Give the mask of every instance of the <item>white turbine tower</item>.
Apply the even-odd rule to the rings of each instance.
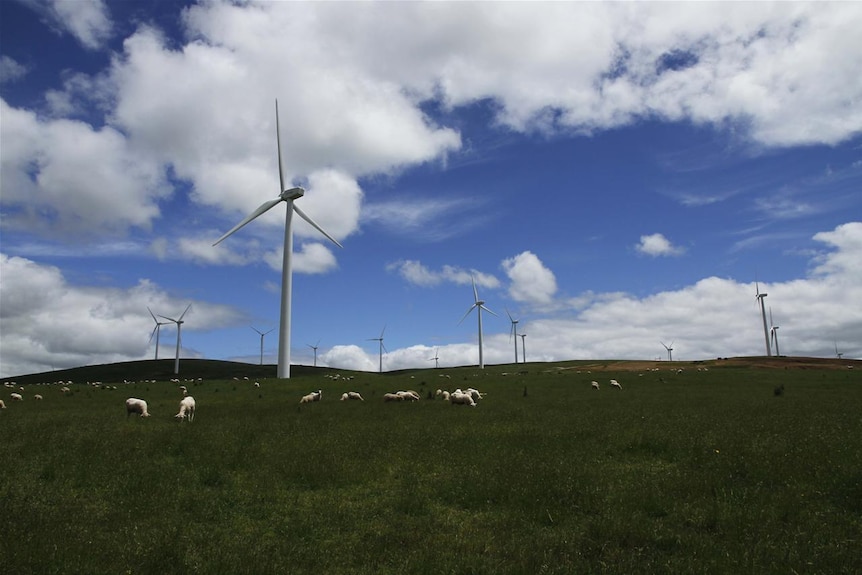
[[[661,345],[666,349],[668,356],[668,361],[672,361],[673,341],[672,342],[669,346],[660,341]]]
[[[287,204],[285,226],[282,277],[282,284],[277,378],[290,378],[290,328],[292,284],[291,259],[293,248],[292,219],[294,211],[327,238],[340,247],[344,247],[325,231],[299,208],[294,202],[305,194],[305,190],[300,187],[285,188],[284,173],[282,162],[278,113],[278,105],[276,99],[276,124],[278,155],[280,192],[278,197],[263,204],[213,244],[215,246],[248,223],[283,201]]]
[[[525,343],[526,333],[519,334],[519,335],[522,339],[522,351],[523,363],[527,364],[526,363]]]
[[[771,351],[769,338],[769,334],[767,326],[765,305],[763,300],[768,295],[765,293],[759,293],[759,285],[756,280],[756,299],[759,300],[762,316],[764,334],[767,356],[771,356]]]
[[[780,350],[778,340],[778,332],[779,326],[774,325],[772,311],[770,306],[769,311],[770,331],[770,335],[775,351],[775,355],[780,358]]]
[[[273,331],[274,328],[269,330],[266,332],[262,332],[251,325],[252,329],[260,335],[260,365],[263,365],[264,338],[265,335]]]
[[[429,358],[429,361],[435,361],[435,368],[439,368],[439,363],[438,348],[435,348],[435,356],[431,358]]]
[[[154,359],[158,360],[159,345],[160,335],[160,327],[170,322],[160,322],[152,312],[148,306],[147,308],[149,312],[153,318],[156,324],[155,328],[151,334],[149,342],[151,342],[154,334],[156,338],[155,355]]]
[[[479,368],[484,370],[483,349],[482,313],[483,309],[495,316],[498,315],[486,307],[485,308],[484,301],[479,299],[478,293],[475,284],[474,278],[471,275],[471,281],[474,294],[474,303],[468,310],[458,323],[460,324],[469,314],[473,309],[477,309],[478,323],[478,336],[479,358]]]
[[[382,373],[382,356],[385,349],[383,342],[383,335],[385,331],[386,326],[385,325],[378,338],[369,338],[369,341],[379,341],[379,372]]]
[[[519,334],[517,332],[517,325],[519,320],[514,319],[506,308],[506,312],[511,322],[510,341],[514,339],[514,346],[515,364],[518,364],[518,359],[517,338]]]
[[[316,345],[313,346],[309,344],[305,344],[313,350],[314,354],[314,367],[318,366],[317,365],[317,352],[319,345],[319,340]]]
[[[837,345],[837,340],[835,343],[835,348],[836,356],[839,360],[842,359],[843,355],[843,353],[838,351],[840,350],[839,349]]]
[[[183,318],[190,308],[192,304],[189,304],[183,313],[176,319],[164,316],[159,316],[170,321],[177,325],[177,333],[176,352],[175,359],[174,374],[179,374],[179,365],[181,341],[181,327],[184,322]]]

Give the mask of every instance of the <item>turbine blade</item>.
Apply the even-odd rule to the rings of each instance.
[[[182,320],[184,316],[189,310],[191,308],[191,304],[189,304],[185,310],[180,316],[178,321],[182,321]]]
[[[178,320],[161,315],[158,317],[161,317],[170,321],[170,322],[177,323],[178,323]]]
[[[277,144],[278,157],[279,179],[280,186],[279,191],[280,193],[285,190],[284,177],[284,172],[282,162],[282,157],[280,141],[280,129],[279,125],[278,104],[277,99],[275,100],[276,120]]]
[[[474,296],[474,301],[478,303],[479,299],[477,289],[475,283],[474,277],[471,275],[471,283],[473,288]]]
[[[331,241],[339,247],[343,248],[343,246],[335,239],[325,231],[315,222],[307,215],[295,204],[293,204],[293,208],[296,212],[301,217]]]
[[[147,307],[147,308],[150,314],[153,318],[156,323],[158,324],[158,321],[156,317],[148,306]]]
[[[154,328],[149,339],[148,343],[151,343],[154,336],[159,327],[159,324],[157,324]]]
[[[458,323],[457,325],[460,325],[463,321],[470,313],[473,309],[477,307],[478,304],[473,304],[475,305],[471,306]]]
[[[498,314],[497,314],[485,306],[481,304],[480,303],[479,307],[495,316],[499,317]]]
[[[217,245],[225,239],[257,217],[261,215],[282,201],[281,197],[268,201],[261,205],[257,209],[235,226],[216,241],[213,246]]]

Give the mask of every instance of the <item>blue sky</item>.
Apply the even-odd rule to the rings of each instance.
[[[146,308],[173,318],[191,304],[183,326],[182,356],[259,362],[260,337],[251,327],[265,332],[264,362],[276,363],[284,207],[279,205],[214,248],[212,242],[279,191],[274,102],[278,98],[284,163],[289,183],[307,189],[297,205],[344,245],[342,250],[294,217],[292,364],[312,364],[316,344],[318,365],[373,371],[378,369],[378,337],[385,326],[383,370],[440,366],[478,364],[476,312],[458,323],[473,303],[472,279],[493,315],[483,314],[485,364],[515,361],[508,311],[519,323],[529,362],[580,359],[666,359],[665,342],[679,361],[766,353],[755,279],[772,311],[782,355],[862,357],[862,43],[854,26],[862,17],[858,3],[237,3],[26,1],[0,3],[0,375],[7,376],[75,366],[154,357],[153,320]],[[168,324],[161,329],[160,358],[172,357],[177,331]]]

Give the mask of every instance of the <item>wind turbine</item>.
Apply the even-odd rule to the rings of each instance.
[[[251,326],[252,329],[260,335],[260,365],[263,365],[263,360],[264,340],[264,336],[274,330],[274,328],[269,330],[266,332],[262,332]]]
[[[152,340],[154,334],[156,338],[155,355],[154,359],[158,360],[159,345],[160,333],[160,329],[161,325],[165,325],[170,322],[160,322],[152,312],[148,306],[147,308],[149,312],[155,321],[156,325],[150,337],[150,343]]]
[[[189,304],[183,313],[176,319],[164,316],[159,316],[170,321],[177,324],[177,337],[175,361],[174,374],[179,374],[179,361],[180,357],[181,335],[181,327],[183,323],[183,318],[190,308],[192,304]]]
[[[838,351],[840,350],[839,349],[837,345],[837,340],[835,343],[835,348],[836,356],[839,360],[842,359],[843,353]]]
[[[317,350],[319,346],[319,340],[315,346],[311,346],[310,344],[305,344],[309,347],[314,350],[314,367],[318,366],[317,365]]]
[[[477,309],[478,323],[478,335],[479,357],[479,368],[484,370],[483,351],[482,313],[482,309],[496,316],[498,315],[486,307],[485,308],[484,301],[479,299],[478,293],[475,284],[474,278],[471,275],[471,281],[474,294],[474,303],[468,310],[458,323],[460,324],[469,314],[473,309]]]
[[[285,188],[284,171],[282,163],[278,114],[278,105],[276,99],[276,125],[278,153],[280,193],[277,198],[266,202],[226,233],[213,244],[215,246],[248,223],[283,201],[287,204],[285,223],[282,275],[282,284],[277,378],[290,378],[290,327],[292,286],[291,257],[293,249],[292,218],[294,211],[332,242],[340,247],[344,247],[325,231],[299,208],[294,202],[305,194],[305,190],[300,187]]]
[[[379,341],[379,372],[382,373],[382,359],[383,351],[385,350],[385,346],[383,344],[383,334],[385,331],[386,326],[385,325],[378,338],[369,338],[369,341]]]
[[[514,340],[515,364],[518,364],[518,359],[517,338],[519,334],[517,332],[517,325],[519,321],[513,318],[506,308],[506,312],[511,322],[512,326],[510,333],[510,340]]]
[[[439,368],[438,348],[435,348],[435,356],[429,359],[430,362],[432,360],[435,361],[435,368]]]
[[[522,351],[523,363],[527,364],[526,363],[525,343],[525,339],[527,334],[523,333],[522,334],[518,334],[522,339]]]
[[[660,342],[667,351],[668,357],[668,361],[672,361],[673,342],[669,346],[660,341]]]
[[[765,305],[763,300],[768,295],[765,293],[759,293],[759,285],[756,280],[756,299],[759,300],[762,316],[763,326],[765,341],[767,356],[771,356],[771,351],[769,337],[769,333],[767,328],[766,317]]]
[[[771,339],[775,349],[775,355],[780,358],[780,350],[778,342],[778,332],[779,326],[774,325],[771,307],[769,309],[770,333]]]

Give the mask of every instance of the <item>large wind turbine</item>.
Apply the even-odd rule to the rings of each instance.
[[[170,322],[160,322],[152,312],[148,306],[147,308],[149,312],[155,321],[156,325],[150,337],[151,342],[154,334],[156,338],[155,355],[154,359],[158,360],[159,345],[160,333],[160,329],[161,325],[165,325]]]
[[[776,356],[780,358],[780,350],[778,340],[778,332],[779,326],[774,325],[771,307],[769,309],[770,333],[771,339],[774,346]]]
[[[837,340],[835,343],[835,348],[836,356],[839,360],[842,359],[843,355],[843,353],[838,351],[840,350],[839,349],[837,345]]]
[[[435,361],[435,368],[439,368],[439,363],[438,348],[435,348],[435,356],[431,358],[429,358],[429,361]]]
[[[382,373],[382,356],[385,349],[383,342],[383,335],[385,331],[386,326],[385,325],[378,338],[369,338],[369,341],[379,341],[379,372]]]
[[[518,359],[517,338],[519,334],[517,332],[517,325],[519,320],[514,319],[506,308],[506,312],[511,322],[510,340],[514,340],[515,364],[518,364]]]
[[[769,333],[767,327],[765,305],[763,300],[768,295],[765,293],[759,293],[759,285],[756,280],[756,299],[759,300],[762,316],[763,326],[765,341],[767,356],[771,356],[771,351],[769,339]]]
[[[669,346],[664,344],[663,342],[660,342],[662,345],[667,351],[668,357],[668,361],[672,361],[673,342],[674,344],[673,340],[672,342]]]
[[[478,323],[478,335],[479,357],[479,368],[484,370],[483,351],[482,313],[483,309],[495,316],[498,315],[486,307],[485,308],[484,301],[479,299],[478,293],[475,284],[474,278],[471,275],[471,281],[474,294],[474,303],[468,310],[458,323],[460,324],[469,314],[473,309],[477,309]]]
[[[282,284],[277,378],[290,378],[290,327],[292,284],[291,259],[293,248],[292,219],[294,211],[322,234],[339,247],[344,247],[325,231],[299,208],[294,202],[305,194],[305,190],[300,187],[285,188],[284,171],[282,163],[278,114],[278,105],[276,99],[276,124],[278,155],[280,192],[278,197],[263,204],[233,228],[212,244],[216,245],[257,217],[282,202],[287,204],[285,224],[282,278]]]
[[[305,344],[313,350],[314,354],[314,367],[318,366],[317,365],[317,352],[319,345],[319,340],[315,346],[311,346],[310,344]]]
[[[183,318],[190,308],[192,304],[189,304],[183,313],[176,319],[164,316],[159,316],[170,321],[177,325],[177,337],[175,361],[174,374],[179,374],[179,361],[180,357],[181,335],[181,327],[183,323]]]
[[[526,333],[521,333],[523,334],[518,334],[522,339],[522,351],[523,363],[527,364],[526,363],[525,343]]]
[[[269,330],[266,332],[262,332],[251,325],[252,329],[260,335],[260,365],[263,365],[263,360],[264,340],[264,336],[274,330],[274,328]]]

